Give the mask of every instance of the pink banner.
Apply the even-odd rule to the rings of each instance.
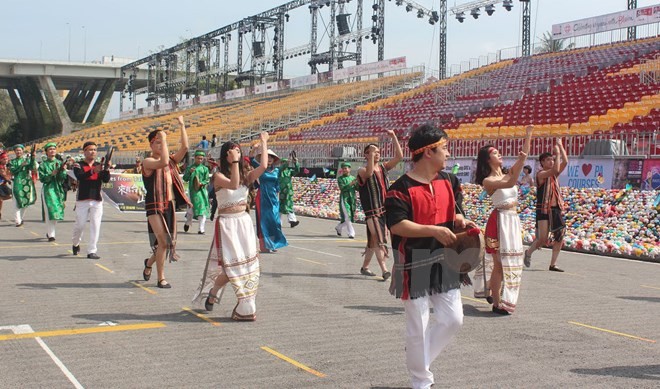
[[[641,190],[656,190],[660,189],[660,159],[649,159],[644,162],[644,166],[642,172],[642,177]]]

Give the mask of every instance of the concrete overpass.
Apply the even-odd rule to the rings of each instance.
[[[0,60],[0,88],[7,90],[20,123],[28,140],[58,134],[67,134],[76,129],[101,123],[104,117],[113,94],[124,89],[127,80],[121,70],[122,64],[104,64],[51,61],[17,60]],[[137,73],[134,86],[142,87],[147,85],[147,70],[140,69]],[[59,91],[67,91],[66,95]]]

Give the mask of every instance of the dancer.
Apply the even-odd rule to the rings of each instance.
[[[554,148],[554,156],[547,152],[539,156],[542,170],[536,174],[537,192],[536,224],[537,230],[536,238],[525,252],[524,263],[526,267],[530,267],[532,253],[542,246],[552,243],[552,256],[549,268],[550,271],[563,272],[563,270],[557,267],[556,263],[563,244],[566,227],[563,214],[563,201],[558,180],[559,176],[565,169],[568,164],[568,157],[559,137]]]
[[[289,165],[289,160],[284,157],[281,161],[281,165],[279,169],[279,187],[280,209],[280,214],[286,214],[291,228],[295,227],[300,223],[297,219],[294,211],[293,192],[292,177],[300,172],[300,166],[295,155],[295,150],[291,154],[291,162],[293,165]]]
[[[246,209],[249,191],[248,186],[264,173],[268,164],[268,154],[262,152],[259,167],[247,173],[248,163],[241,157],[240,146],[233,142],[225,142],[221,148],[220,157],[220,171],[213,176],[213,184],[216,189],[219,209],[215,225],[214,236],[200,284],[193,298],[193,302],[200,305],[204,302],[205,309],[212,312],[214,304],[219,302],[218,292],[228,283],[232,286],[238,301],[232,313],[232,319],[239,321],[256,321],[256,297],[260,276],[259,261],[255,233],[250,216]],[[264,132],[260,135],[262,150],[267,150],[268,133]]]
[[[502,158],[497,149],[491,145],[486,145],[480,149],[477,157],[476,180],[477,184],[482,185],[486,191],[491,197],[494,208],[488,220],[486,228],[486,270],[490,270],[489,287],[493,304],[492,311],[498,314],[507,315],[514,312],[519,293],[522,274],[523,261],[523,252],[522,231],[517,209],[518,190],[516,182],[524,165],[530,149],[533,126],[528,126],[526,130],[526,138],[522,149],[517,160],[509,172],[505,172],[502,167]],[[478,296],[488,281],[484,277],[484,270],[476,269],[474,284],[475,292]],[[488,297],[485,291],[483,296]]]
[[[455,242],[457,238],[453,232],[454,228],[475,227],[474,223],[467,221],[462,214],[462,192],[459,179],[454,175],[442,172],[449,157],[447,133],[431,125],[422,125],[412,132],[408,145],[412,155],[413,168],[397,180],[387,193],[385,204],[388,226],[392,235],[392,246],[395,261],[390,292],[403,302],[406,323],[405,338],[406,361],[413,388],[428,388],[434,384],[434,377],[430,369],[431,364],[454,337],[463,324],[463,311],[460,290],[461,281],[460,274],[444,264],[443,248]],[[430,320],[432,306],[434,320]]]
[[[267,153],[267,167],[263,172],[259,178],[259,188],[257,192],[256,199],[257,232],[259,237],[260,251],[264,253],[273,253],[282,247],[288,246],[288,243],[282,231],[279,211],[280,207],[278,192],[279,190],[279,168],[274,165],[277,165],[280,159],[272,150],[261,149],[257,156],[262,160],[261,154]],[[250,162],[255,169],[261,166],[253,157]],[[251,156],[257,151],[254,147],[250,152]]]
[[[9,169],[13,177],[13,188],[14,203],[16,208],[15,219],[16,227],[21,227],[24,222],[24,215],[28,207],[36,202],[37,194],[32,175],[37,172],[38,166],[36,158],[36,152],[34,147],[29,155],[24,155],[24,146],[18,143],[13,149],[16,158],[9,162]]]
[[[339,208],[340,218],[340,223],[335,228],[338,236],[341,236],[343,228],[346,227],[349,239],[354,239],[355,235],[355,231],[353,226],[355,210],[356,210],[356,191],[357,181],[355,177],[351,175],[351,164],[348,162],[344,162],[340,165],[342,174],[337,179],[340,192]]]
[[[55,241],[55,229],[57,221],[63,220],[64,216],[65,201],[64,181],[68,179],[65,163],[56,158],[57,151],[55,142],[49,142],[44,147],[47,159],[38,167],[39,180],[43,183],[42,192],[42,211],[45,219],[47,231],[46,236],[49,242]]]
[[[207,186],[209,183],[209,170],[207,166],[203,164],[206,155],[204,151],[199,150],[194,153],[194,164],[188,168],[183,176],[183,180],[189,183],[189,196],[192,206],[187,208],[186,215],[186,221],[184,225],[184,231],[188,232],[193,218],[199,221],[199,227],[198,234],[202,235],[205,234],[205,229],[206,219],[209,215],[210,206]]]
[[[185,194],[182,180],[179,176],[178,164],[185,158],[189,147],[187,134],[183,116],[178,116],[178,122],[181,127],[180,149],[171,156],[167,144],[167,134],[161,130],[155,130],[149,133],[148,138],[151,150],[151,156],[144,159],[142,175],[146,191],[145,202],[150,243],[153,251],[152,256],[144,261],[143,277],[146,282],[150,279],[153,265],[155,262],[158,277],[157,286],[161,288],[171,288],[171,284],[166,281],[164,273],[165,258],[169,254],[170,262],[179,260],[176,251],[176,205],[181,204],[191,205]]]
[[[92,259],[101,259],[97,252],[97,244],[99,237],[101,223],[103,212],[103,203],[101,191],[102,183],[108,183],[110,180],[110,173],[108,169],[110,161],[105,159],[102,163],[96,162],[97,150],[97,146],[95,142],[91,141],[86,141],[83,146],[84,160],[74,164],[73,169],[74,174],[78,182],[77,199],[75,209],[76,215],[76,219],[73,231],[73,242],[72,251],[73,255],[78,255],[82,238],[84,226],[88,219],[90,223],[89,230],[89,242],[87,250],[87,258]]]
[[[367,162],[366,166],[359,169],[357,178],[361,204],[364,211],[367,230],[367,246],[364,253],[365,258],[360,271],[361,275],[376,276],[368,268],[373,255],[375,254],[382,273],[383,280],[386,281],[391,275],[386,266],[386,260],[388,256],[386,223],[384,203],[386,193],[389,187],[387,172],[393,169],[403,158],[403,153],[395,133],[391,130],[386,130],[394,146],[395,154],[394,158],[384,163],[380,163],[380,150],[376,144],[370,144],[365,147],[364,152]]]

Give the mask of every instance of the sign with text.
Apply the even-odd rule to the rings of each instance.
[[[641,190],[660,190],[660,160],[656,159],[649,159],[644,162],[642,177]]]
[[[561,186],[565,186],[573,188],[594,188],[611,189],[613,178],[614,159],[580,159],[578,160],[570,160],[568,165],[559,178],[559,182]]]
[[[291,88],[295,88],[309,85],[313,85],[317,84],[318,80],[318,74],[310,74],[312,75],[303,76],[291,79],[290,80],[290,86]]]
[[[242,89],[238,89],[229,91],[226,91],[224,95],[225,99],[232,99],[246,96],[246,90],[247,89],[243,88]]]
[[[146,190],[144,186],[143,178],[141,174],[135,174],[111,172],[109,182],[102,185],[102,191],[104,199],[111,205],[120,211],[125,212],[145,212],[145,202]],[[188,194],[188,183],[184,181],[184,190]]]
[[[656,5],[618,12],[554,25],[552,27],[552,35],[554,39],[563,39],[577,36],[586,35],[648,24],[660,22],[660,4]]]
[[[201,104],[202,104],[214,102],[218,100],[218,95],[214,93],[214,94],[203,95],[198,97],[200,105]]]
[[[334,70],[333,75],[333,81],[336,81],[352,77],[365,76],[378,73],[382,73],[406,68],[406,57],[400,57],[391,59],[372,63],[358,65],[340,69]]]
[[[643,169],[644,160],[639,159],[620,159],[615,161],[614,166],[614,174],[612,186],[612,189],[623,189],[629,184],[636,189],[640,189]]]
[[[188,99],[182,100],[177,103],[177,107],[179,108],[188,107],[192,106],[194,103],[194,98],[192,98]]]
[[[276,91],[278,90],[278,83],[276,82],[273,82],[264,84],[254,86],[254,92],[255,94],[259,94]]]

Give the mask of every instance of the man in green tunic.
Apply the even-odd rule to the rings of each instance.
[[[210,173],[208,167],[203,163],[206,155],[204,151],[199,150],[194,153],[194,164],[187,169],[184,174],[183,180],[189,183],[189,197],[193,207],[188,207],[186,214],[186,221],[184,225],[184,231],[187,233],[192,223],[192,219],[199,220],[199,229],[198,234],[204,234],[206,219],[210,213],[210,206],[207,187],[210,181],[209,176]]]
[[[42,204],[45,208],[41,207],[45,217],[47,231],[46,236],[49,242],[55,241],[55,229],[57,221],[63,220],[64,216],[64,200],[65,192],[63,186],[64,181],[68,179],[67,173],[63,162],[55,158],[57,151],[55,142],[49,142],[44,147],[46,154],[46,160],[38,167],[39,179],[43,183],[42,194]]]
[[[339,209],[340,217],[340,223],[335,228],[338,236],[341,236],[343,228],[347,228],[349,238],[354,239],[355,235],[355,231],[352,223],[354,222],[354,215],[356,208],[356,192],[357,182],[355,177],[351,175],[351,164],[348,162],[343,162],[340,166],[342,174],[337,178],[340,191]]]
[[[281,159],[281,164],[278,177],[280,190],[279,194],[280,200],[280,214],[286,214],[291,227],[292,228],[296,227],[300,222],[298,221],[294,212],[292,177],[300,172],[300,165],[299,165],[296,157],[294,156],[291,160],[293,166],[289,166],[289,160],[285,158]]]
[[[19,144],[13,148],[16,158],[9,162],[9,168],[13,176],[13,193],[16,209],[15,219],[16,227],[22,226],[24,222],[24,217],[27,207],[35,203],[37,197],[34,182],[30,173],[37,171],[37,163],[34,152],[30,155],[25,155],[23,145]]]

